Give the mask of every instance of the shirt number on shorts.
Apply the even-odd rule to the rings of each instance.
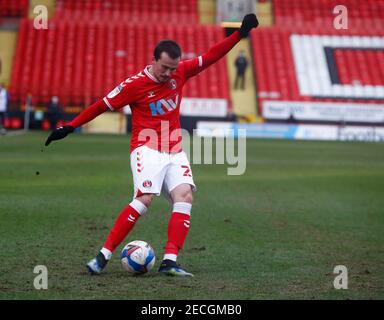
[[[191,176],[191,171],[189,167],[184,165],[180,166],[184,169],[185,169],[184,174],[183,172],[183,176],[191,177],[192,175]]]

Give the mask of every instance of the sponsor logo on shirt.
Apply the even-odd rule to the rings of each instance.
[[[170,98],[171,99],[162,99],[158,100],[155,102],[151,102],[149,105],[151,111],[151,115],[153,116],[162,115],[166,113],[167,112],[173,111],[177,107],[178,103],[178,95],[176,95],[174,99]]]

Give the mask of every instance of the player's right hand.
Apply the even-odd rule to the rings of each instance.
[[[48,146],[51,142],[55,140],[59,140],[65,138],[66,136],[74,131],[74,129],[72,126],[68,126],[68,125],[56,129],[53,131],[52,132],[48,138],[45,143],[45,146]]]
[[[255,14],[247,14],[243,19],[242,24],[239,30],[239,32],[242,38],[243,38],[247,37],[249,33],[252,28],[257,28],[257,27],[259,24],[258,20]]]

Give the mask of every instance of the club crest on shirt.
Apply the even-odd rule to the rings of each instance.
[[[146,188],[150,188],[152,186],[152,182],[149,180],[145,180],[143,183],[143,187]]]
[[[175,89],[177,88],[177,84],[175,79],[171,79],[169,82],[169,85],[170,89],[174,90]]]

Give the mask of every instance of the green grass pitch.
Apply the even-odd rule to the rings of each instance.
[[[164,300],[209,299],[384,299],[384,144],[372,143],[284,141],[247,139],[247,172],[240,176],[227,176],[227,165],[191,165],[198,190],[195,194],[191,218],[191,228],[178,262],[196,276],[190,280],[160,276],[156,272],[163,254],[170,208],[164,197],[156,198],[147,215],[139,220],[134,230],[120,246],[102,276],[91,276],[86,273],[85,263],[97,253],[120,210],[131,201],[133,190],[129,161],[129,137],[109,135],[73,135],[46,148],[42,147],[48,133],[38,133],[0,137],[0,299],[160,299]],[[157,259],[154,270],[143,276],[130,276],[120,266],[119,253],[124,244],[135,239],[148,241],[155,249]],[[35,265],[45,265],[48,270],[48,290],[36,290],[33,284],[36,276],[33,272]],[[345,265],[348,270],[348,289],[335,290],[333,283],[336,276],[333,272],[336,265]]]

